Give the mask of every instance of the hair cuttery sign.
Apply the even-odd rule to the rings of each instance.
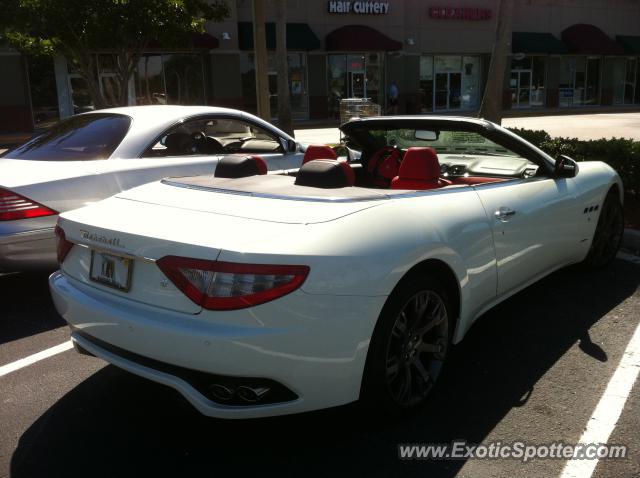
[[[347,14],[351,13],[360,14],[387,14],[389,10],[389,2],[361,1],[357,1],[353,2],[349,1],[332,1],[328,1],[328,12],[331,13]]]
[[[429,8],[429,15],[431,19],[452,20],[471,20],[475,21],[492,19],[492,10],[490,9],[470,7],[453,7],[433,6]]]

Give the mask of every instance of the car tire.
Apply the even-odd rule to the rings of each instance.
[[[605,199],[599,216],[598,221],[590,249],[587,256],[583,262],[583,265],[592,269],[600,269],[609,265],[615,258],[621,242],[624,229],[624,222],[623,209],[618,196],[615,192],[610,192]]]
[[[367,410],[377,414],[381,412],[390,417],[400,417],[410,414],[423,405],[441,371],[450,348],[453,325],[450,302],[445,290],[436,279],[419,274],[412,274],[398,285],[385,304],[375,328],[370,344],[362,384],[360,400]]]

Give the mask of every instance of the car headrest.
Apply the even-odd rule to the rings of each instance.
[[[266,175],[268,169],[267,164],[260,156],[250,156],[232,155],[223,157],[218,163],[214,175],[215,177],[224,178],[239,178],[257,175]]]
[[[353,186],[355,182],[355,174],[349,164],[335,160],[312,160],[302,165],[299,170],[295,182],[296,185],[307,186],[330,189]]]
[[[336,152],[329,146],[325,145],[308,145],[303,158],[303,164],[313,160],[336,160],[337,156]]]
[[[167,153],[172,154],[187,154],[191,153],[191,148],[193,145],[193,140],[189,134],[182,132],[175,132],[168,134],[164,140],[164,145],[167,149]]]
[[[441,173],[440,166],[436,152],[433,148],[427,147],[409,147],[404,156],[398,172],[398,177],[404,179],[413,179],[431,181],[437,181]]]

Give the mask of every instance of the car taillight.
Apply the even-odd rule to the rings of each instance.
[[[59,214],[57,212],[49,208],[9,190],[0,189],[0,221],[14,220],[39,217]]]
[[[157,265],[174,284],[194,302],[206,309],[215,310],[232,310],[250,307],[279,298],[299,288],[304,282],[310,270],[308,266],[251,264],[220,262],[173,256],[166,256],[157,261]]]
[[[56,248],[58,264],[62,264],[69,252],[72,248],[74,244],[71,242],[66,240],[66,236],[63,229],[58,226],[55,227],[56,243]]]

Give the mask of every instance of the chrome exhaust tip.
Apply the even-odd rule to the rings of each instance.
[[[216,383],[209,386],[209,390],[212,396],[217,400],[226,402],[230,400],[234,397],[235,393],[234,389],[222,384]]]
[[[240,386],[237,390],[237,394],[240,398],[246,402],[253,403],[260,401],[271,389],[268,387],[256,387]]]

